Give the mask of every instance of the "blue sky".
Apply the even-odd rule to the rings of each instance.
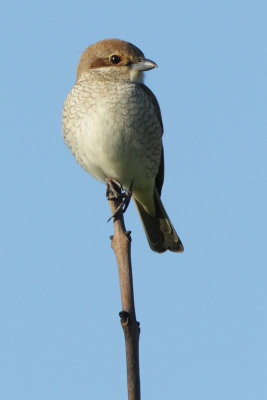
[[[2,6],[1,109],[1,199],[0,360],[0,400],[104,399],[127,398],[124,341],[118,315],[121,308],[117,270],[109,239],[113,225],[105,223],[110,215],[103,185],[87,175],[76,163],[63,141],[61,131],[61,110],[64,99],[74,82],[76,65],[82,51],[97,40],[113,37],[131,41],[160,67],[146,74],[146,82],[156,95],[161,107],[165,131],[164,139],[166,174],[162,197],[167,210],[185,246],[184,254],[156,254],[149,249],[136,211],[132,203],[126,214],[126,226],[132,233],[132,256],[137,317],[141,324],[140,353],[142,399],[225,400],[265,399],[267,395],[266,236],[266,3],[262,1],[142,2],[94,2],[78,0],[72,2],[12,1]]]

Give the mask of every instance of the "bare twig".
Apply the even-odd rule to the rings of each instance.
[[[121,323],[123,328],[125,340],[126,350],[127,373],[128,389],[128,400],[140,400],[140,388],[139,365],[139,337],[140,331],[139,324],[136,320],[134,301],[133,282],[132,277],[131,256],[130,252],[131,248],[131,243],[130,232],[126,231],[122,212],[116,213],[120,204],[121,198],[121,189],[117,186],[118,196],[109,197],[109,204],[111,209],[112,215],[116,215],[114,218],[114,233],[111,244],[115,254],[118,268],[121,294],[122,310],[119,314],[121,318]]]

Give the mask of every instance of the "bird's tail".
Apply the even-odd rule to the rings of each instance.
[[[143,224],[146,235],[151,249],[155,251],[160,253],[164,252],[168,250],[175,252],[182,252],[184,249],[183,245],[174,228],[167,214],[163,205],[159,194],[156,188],[155,189],[154,196],[155,200],[156,216],[152,216],[148,214],[140,202],[134,198],[135,203]]]

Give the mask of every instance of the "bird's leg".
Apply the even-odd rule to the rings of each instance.
[[[124,204],[123,213],[125,213],[129,205],[132,195],[133,182],[131,182],[129,189],[125,189],[124,192]]]
[[[120,183],[120,182],[115,179],[109,178],[106,181],[106,196],[108,200],[115,200],[118,202],[118,206],[114,213],[108,220],[108,223],[112,218],[116,218],[120,213],[124,213],[128,207],[132,194],[132,190],[133,184],[132,182],[129,188],[130,189],[124,189]]]
[[[108,200],[122,200],[123,196],[123,192],[122,194],[123,188],[119,181],[115,179],[109,178],[107,178],[106,183],[106,196]]]

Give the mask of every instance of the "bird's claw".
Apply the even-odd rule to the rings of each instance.
[[[109,218],[107,222],[108,222],[113,218],[114,218],[118,217],[121,213],[125,213],[129,205],[132,194],[132,190],[133,184],[132,182],[129,188],[130,189],[124,189],[118,180],[109,178],[106,182],[106,196],[108,200],[116,200],[119,204],[113,215]]]
[[[106,180],[106,196],[108,200],[119,200],[122,198],[122,194],[123,188],[119,181],[115,180],[117,179],[112,179],[110,178]]]

